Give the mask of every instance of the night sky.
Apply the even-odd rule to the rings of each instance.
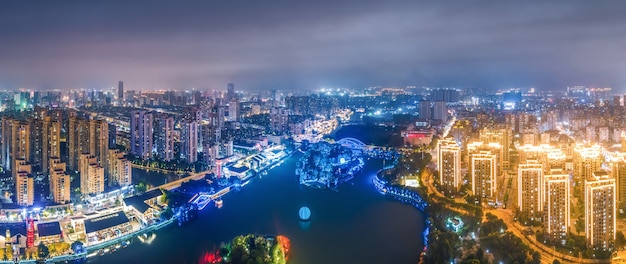
[[[626,1],[408,1],[264,0],[245,1],[223,0],[183,1],[0,1],[0,89],[31,88],[104,88],[116,86],[118,80],[124,80],[126,89],[225,89],[228,82],[235,82],[237,89],[256,90],[280,89],[289,90],[328,87],[404,86],[409,85],[444,87],[497,89],[515,87],[536,87],[541,90],[563,90],[567,85],[610,86],[616,91],[626,92]]]

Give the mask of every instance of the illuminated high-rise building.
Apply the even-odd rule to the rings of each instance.
[[[543,191],[543,168],[541,164],[536,161],[529,161],[528,163],[519,165],[518,170],[518,205],[520,210],[525,216],[530,218],[530,220],[535,220],[536,217],[540,216],[543,207],[542,200],[544,194]]]
[[[30,123],[23,121],[13,120],[12,131],[12,156],[13,160],[22,160],[30,162],[31,154],[30,156],[31,148],[31,128]]]
[[[109,138],[108,123],[103,120],[95,120],[89,120],[89,153],[97,158],[99,165],[105,169],[105,174],[109,171],[106,165],[107,161],[107,157],[109,146]]]
[[[617,205],[619,209],[626,210],[626,153],[616,153],[611,162],[611,170],[613,178],[616,180],[616,193]]]
[[[131,153],[139,157],[144,160],[150,159],[152,155],[153,141],[153,118],[152,114],[142,110],[137,111],[131,111],[130,125]]]
[[[154,143],[156,146],[156,152],[159,158],[164,161],[171,161],[174,157],[174,121],[173,117],[163,114],[156,117],[155,121],[154,134]]]
[[[502,173],[502,169],[509,169],[510,163],[509,151],[511,143],[511,129],[507,126],[500,128],[485,128],[480,131],[480,141],[486,144],[491,144],[496,143],[500,145],[500,149],[496,152],[494,154],[498,155],[498,159],[500,164],[498,169],[498,173]]]
[[[31,143],[30,138],[31,134],[30,123],[28,122],[13,120],[12,129],[12,134],[11,159],[13,176],[14,182],[17,183],[17,179],[18,173],[21,169],[17,165],[24,166],[27,164],[30,166],[30,159]],[[32,173],[30,167],[28,170],[28,174]]]
[[[497,175],[501,175],[502,171],[501,161],[502,155],[502,145],[496,142],[489,143],[480,141],[471,142],[466,144],[468,154],[477,153],[488,151],[492,154],[496,156],[496,171]],[[465,161],[470,163],[469,156],[465,156],[469,159]]]
[[[438,157],[437,164],[439,173],[440,183],[443,190],[448,194],[457,192],[460,186],[462,178],[461,177],[461,152],[460,148],[453,139],[443,139],[438,141],[437,152]]]
[[[182,146],[181,153],[183,157],[187,162],[189,164],[195,163],[197,161],[198,151],[198,123],[194,120],[186,120],[181,123],[182,130],[181,133],[181,140]]]
[[[118,84],[118,91],[117,95],[118,105],[123,105],[124,101],[124,85],[123,81],[119,81]]]
[[[108,154],[109,180],[109,185],[124,186],[128,186],[132,184],[132,172],[131,165],[130,161],[126,159],[124,153],[117,149],[110,149]]]
[[[49,173],[50,189],[50,193],[55,203],[62,204],[69,203],[71,198],[70,175],[66,173],[66,164],[62,162],[59,158],[51,158],[49,161]]]
[[[48,173],[48,170],[50,167],[48,163],[51,158],[58,158],[62,155],[60,153],[61,123],[55,120],[53,120],[51,116],[45,116],[43,121],[42,138],[42,149],[41,156],[42,154],[41,162],[42,160],[41,168],[44,173]]]
[[[99,194],[104,192],[104,168],[99,165],[96,157],[92,155],[88,154],[81,154],[79,161],[80,185],[81,194],[86,195]]]
[[[595,171],[590,177],[585,180],[584,198],[585,206],[585,234],[587,242],[587,247],[593,249],[609,250],[613,248],[615,238],[616,224],[616,196],[615,198],[616,188],[615,179],[611,177],[604,171]]]
[[[69,170],[74,171],[79,171],[79,160],[81,154],[88,154],[90,150],[90,128],[89,121],[81,118],[77,117],[75,112],[71,112],[69,117],[67,137],[68,154],[67,165]]]
[[[4,169],[10,171],[13,165],[12,154],[12,143],[13,145],[12,138],[13,132],[12,128],[13,124],[13,119],[5,116],[3,116],[1,120],[2,124],[1,123],[2,135],[1,141],[2,145],[1,154],[2,155],[1,159],[1,164]]]
[[[488,151],[481,151],[477,153],[470,154],[471,165],[470,170],[472,181],[472,193],[482,198],[493,198],[496,193],[496,182],[497,172],[496,168],[497,164],[496,155],[495,155]]]
[[[239,101],[235,98],[229,102],[228,111],[229,120],[231,121],[235,121],[235,122],[239,121],[239,106],[240,108]]]
[[[32,169],[31,165],[27,162],[23,160],[17,160],[13,168],[14,172],[15,192],[15,201],[17,205],[24,206],[32,206],[34,202],[34,179],[32,173]]]
[[[591,177],[593,172],[601,170],[602,161],[601,150],[597,145],[592,147],[579,147],[575,149],[573,157],[574,177],[574,182],[577,187],[582,187],[585,181]]]
[[[544,176],[544,201],[543,205],[544,217],[543,221],[545,236],[546,240],[556,243],[565,244],[568,231],[568,227],[570,222],[570,179],[568,174],[563,174],[561,170],[556,170]]]

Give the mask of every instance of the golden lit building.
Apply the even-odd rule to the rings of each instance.
[[[543,221],[546,240],[556,243],[565,244],[567,235],[568,228],[570,221],[570,178],[569,174],[565,174],[560,170],[552,170],[551,173],[544,176],[544,188],[545,192],[543,205],[544,217]]]
[[[438,141],[437,150],[438,159],[437,161],[437,165],[439,173],[439,178],[442,189],[447,193],[453,193],[458,191],[462,179],[460,170],[461,168],[461,150],[460,148],[453,139],[443,139]]]
[[[562,169],[565,169],[566,156],[561,149],[545,144],[539,145],[522,145],[518,147],[519,159],[519,164],[527,163],[527,161],[532,160],[536,161],[543,165],[544,173],[545,174],[549,173],[552,168],[558,167]]]
[[[496,192],[496,180],[497,172],[496,168],[497,164],[496,155],[495,155],[488,151],[480,151],[482,152],[470,154],[471,165],[470,169],[472,181],[472,193],[482,198],[491,198],[495,196]]]
[[[104,192],[104,168],[99,165],[96,157],[92,155],[86,154],[81,154],[79,161],[80,185],[81,194],[85,195],[98,194]]]
[[[574,175],[575,186],[582,186],[585,181],[591,177],[593,172],[600,171],[601,169],[602,161],[601,150],[599,146],[595,145],[590,147],[585,147],[579,146],[575,149],[573,157]]]
[[[32,166],[25,161],[21,161],[17,161],[14,168],[15,180],[15,189],[16,187],[15,196],[16,204],[23,206],[29,206],[33,205],[34,201],[34,180],[32,174]]]
[[[486,144],[495,143],[499,144],[500,148],[497,154],[500,156],[499,162],[501,167],[498,173],[502,173],[502,169],[510,169],[510,160],[509,153],[510,155],[511,135],[511,129],[507,126],[497,128],[485,128],[480,131],[480,141]]]
[[[30,138],[31,134],[30,124],[28,122],[13,120],[12,129],[12,134],[11,159],[12,159],[11,163],[14,165],[18,160],[21,161],[30,162],[30,158],[31,142]],[[18,171],[16,170],[12,170],[13,172]],[[14,179],[16,175],[14,172]]]
[[[70,175],[66,173],[66,164],[62,162],[59,158],[51,158],[49,161],[50,166],[49,170],[50,188],[50,192],[52,196],[55,203],[62,204],[69,203],[71,198]]]
[[[110,149],[108,156],[109,178],[109,185],[127,186],[132,184],[132,172],[131,165],[130,161],[125,158],[125,153],[124,153],[117,149]]]
[[[496,157],[496,171],[497,175],[501,175],[502,171],[502,166],[501,168],[500,163],[502,156],[502,146],[498,143],[485,143],[481,141],[477,141],[475,142],[471,142],[467,144],[467,148],[468,158],[473,154],[488,151]],[[469,163],[471,160],[466,161]]]
[[[603,171],[595,171],[585,182],[584,196],[585,200],[585,232],[588,248],[595,249],[609,250],[613,248],[613,244],[615,239],[616,223],[616,196],[615,198],[616,188],[615,179]]]
[[[543,165],[535,161],[529,161],[525,164],[520,164],[518,168],[518,204],[520,211],[532,220],[535,220],[535,217],[539,216],[542,210],[543,204],[542,205],[543,195]]]
[[[617,204],[618,208],[622,209],[626,209],[626,153],[618,152],[612,158],[611,163],[611,170],[613,178],[616,180],[616,194]]]

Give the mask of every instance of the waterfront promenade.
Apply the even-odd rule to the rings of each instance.
[[[147,191],[158,189],[170,190],[175,189],[181,186],[182,183],[192,180],[200,180],[204,178],[207,174],[211,173],[210,169],[202,172],[195,173],[181,179],[173,181],[148,189]]]

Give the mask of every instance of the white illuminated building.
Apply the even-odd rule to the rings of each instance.
[[[493,198],[496,192],[496,168],[497,164],[495,155],[488,151],[483,151],[471,155],[471,164],[472,188],[473,194],[483,198]]]
[[[554,242],[564,244],[566,243],[567,231],[570,221],[570,181],[569,174],[564,174],[561,170],[556,170],[544,176],[544,187],[545,193],[544,198],[544,228],[547,239]]]
[[[616,188],[615,179],[611,177],[604,171],[593,172],[591,177],[585,181],[585,232],[588,248],[607,250],[612,249],[615,238],[616,224],[616,196],[615,198]]]
[[[453,139],[443,139],[438,141],[437,150],[438,159],[437,160],[437,168],[439,172],[439,180],[443,190],[447,192],[457,192],[462,181],[460,169],[461,169],[460,160],[461,152],[460,148]]]

